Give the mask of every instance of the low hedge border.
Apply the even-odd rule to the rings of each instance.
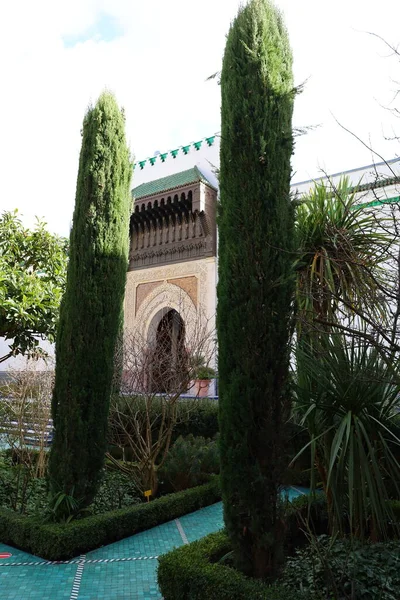
[[[251,579],[230,567],[213,561],[218,559],[230,551],[229,539],[224,532],[216,532],[198,541],[172,551],[159,558],[158,575],[158,581],[164,600],[228,600],[290,600],[303,600],[307,598],[297,591],[294,599],[293,592],[289,591],[281,586],[268,586],[259,581]]]
[[[67,524],[44,523],[36,518],[18,515],[8,510],[0,510],[0,541],[48,560],[66,560],[100,547],[169,521],[219,501],[221,497],[218,477],[214,477],[209,483],[177,493],[171,494],[149,502],[77,520]]]
[[[296,593],[295,599],[292,592],[281,586],[268,586],[261,582],[246,577],[231,567],[218,563],[218,559],[228,553],[231,549],[229,540],[225,532],[217,532],[198,541],[172,551],[159,558],[158,580],[164,600],[219,600],[246,600],[250,598],[259,600],[306,600],[307,596]],[[300,496],[287,505],[285,509],[286,537],[286,551],[290,556],[296,548],[305,544],[307,539],[300,521],[309,515],[311,526],[315,534],[326,533],[328,523],[325,498],[319,494],[310,505],[308,496]]]

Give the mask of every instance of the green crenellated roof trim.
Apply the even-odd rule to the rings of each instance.
[[[142,184],[132,190],[132,195],[135,200],[161,193],[169,191],[194,183],[202,182],[215,189],[216,189],[197,167],[196,167],[168,176]]]
[[[197,151],[199,151],[204,142],[209,148],[213,145],[217,134],[215,135],[208,137],[202,139],[196,142],[191,143],[169,151],[168,152],[160,153],[152,157],[147,158],[143,160],[135,162],[133,166],[134,170],[138,165],[141,170],[148,164],[153,167],[157,160],[158,160],[164,163],[166,159],[170,156],[175,159],[181,151],[186,156],[191,148]]]

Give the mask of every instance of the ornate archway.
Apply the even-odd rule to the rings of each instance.
[[[187,292],[170,283],[164,282],[151,292],[137,312],[132,329],[135,329],[146,342],[151,346],[155,344],[158,325],[167,312],[173,309],[180,315],[185,325],[185,340],[192,339],[198,318],[197,309]],[[127,322],[128,330],[131,324]]]

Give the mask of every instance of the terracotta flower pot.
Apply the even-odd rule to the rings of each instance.
[[[198,379],[196,380],[195,381],[195,392],[196,396],[203,398],[208,396],[210,383],[211,380],[207,379]]]

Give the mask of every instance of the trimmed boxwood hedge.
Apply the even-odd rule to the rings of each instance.
[[[295,599],[292,592],[285,589],[281,586],[267,586],[261,582],[247,578],[239,572],[228,566],[218,563],[219,559],[231,550],[230,542],[225,532],[217,532],[199,541],[177,549],[159,558],[158,579],[161,591],[165,600],[231,600],[244,600],[249,598],[267,600],[306,600],[307,596],[296,593]],[[307,539],[300,521],[310,516],[310,526],[316,535],[327,532],[328,522],[325,497],[319,494],[310,506],[308,496],[300,496],[287,505],[285,509],[286,539],[286,551],[290,556],[296,548],[305,544]]]
[[[72,558],[88,551],[119,540],[171,520],[219,501],[220,497],[219,479],[215,476],[210,483],[180,492],[168,495],[152,501],[127,508],[112,511],[99,515],[91,516],[65,524],[44,523],[37,518],[18,515],[8,510],[0,510],[0,541],[49,560],[63,560]]]
[[[158,575],[158,581],[164,600],[228,600],[294,600],[293,593],[280,586],[268,586],[259,581],[250,579],[232,568],[216,562],[231,549],[228,537],[223,531],[209,535],[201,540],[179,548],[159,558]],[[295,600],[302,600],[307,598],[296,592]]]

